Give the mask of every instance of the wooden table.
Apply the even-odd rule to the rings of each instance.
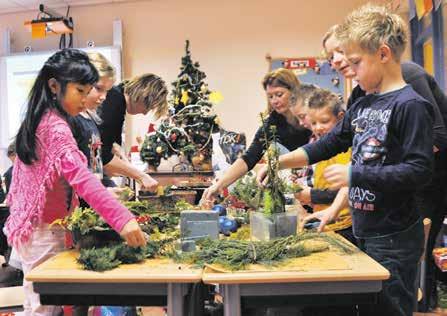
[[[40,294],[42,303],[48,305],[124,305],[151,306],[168,306],[168,315],[182,316],[184,310],[183,303],[188,290],[188,286],[201,281],[202,271],[182,264],[176,264],[167,259],[151,259],[139,264],[123,265],[113,270],[102,272],[96,272],[84,270],[75,262],[79,252],[73,251],[67,251],[57,255],[35,268],[26,276],[27,280],[34,282],[34,290]]]
[[[205,284],[219,284],[219,291],[224,296],[224,316],[241,316],[241,303],[253,307],[282,306],[297,305],[301,306],[310,305],[327,305],[373,303],[382,287],[382,281],[389,278],[389,272],[379,264],[362,252],[358,252],[352,255],[342,255],[343,259],[349,264],[350,269],[345,269],[302,271],[283,271],[221,273],[205,269],[202,278]]]

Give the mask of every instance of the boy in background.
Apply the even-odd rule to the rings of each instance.
[[[337,95],[325,89],[318,89],[310,98],[308,102],[308,115],[313,134],[318,139],[328,134],[343,118],[345,113],[343,107],[343,103]],[[330,185],[324,177],[324,170],[328,167],[335,164],[341,164],[346,165],[350,163],[351,157],[351,149],[347,151],[339,154],[326,160],[318,162],[314,165],[313,182],[313,187],[308,187],[296,194],[299,201],[308,201],[313,207],[313,212],[321,211],[329,206],[333,202],[338,190],[330,190]],[[352,219],[348,208],[347,207],[340,211],[335,222],[327,225],[325,231],[335,231],[340,234],[351,242],[355,244],[356,242],[352,232]]]

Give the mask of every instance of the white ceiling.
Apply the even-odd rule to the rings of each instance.
[[[127,2],[133,2],[136,0],[0,0],[0,15],[5,14],[18,12],[33,11],[39,11],[39,4],[43,4],[47,6],[52,9],[61,9],[65,8],[65,10],[58,10],[59,13],[64,14],[68,5],[73,6],[91,5],[100,4],[110,3]]]

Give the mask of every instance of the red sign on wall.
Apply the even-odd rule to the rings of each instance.
[[[295,69],[310,68],[314,68],[317,64],[317,62],[315,58],[302,58],[300,59],[286,59],[284,62],[284,68],[289,69]]]

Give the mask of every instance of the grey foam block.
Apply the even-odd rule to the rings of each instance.
[[[265,217],[263,213],[257,212],[250,212],[250,226],[251,236],[258,240],[269,240],[274,237],[275,233],[275,225],[271,219]]]
[[[250,217],[250,222],[251,236],[258,240],[269,240],[280,237],[284,237],[296,234],[297,226],[297,215],[294,213],[283,213],[273,214],[271,218],[266,217],[262,212],[251,212]]]
[[[203,211],[190,210],[186,211],[182,211],[181,214],[180,220],[181,238],[187,240],[189,239],[194,240],[206,237],[213,239],[217,239],[219,235],[219,228],[218,221],[219,217],[217,212],[211,211]]]
[[[297,230],[297,216],[298,215],[294,214],[282,213],[284,214],[276,214],[275,224],[276,232],[276,237],[284,237],[292,235],[295,235]]]

